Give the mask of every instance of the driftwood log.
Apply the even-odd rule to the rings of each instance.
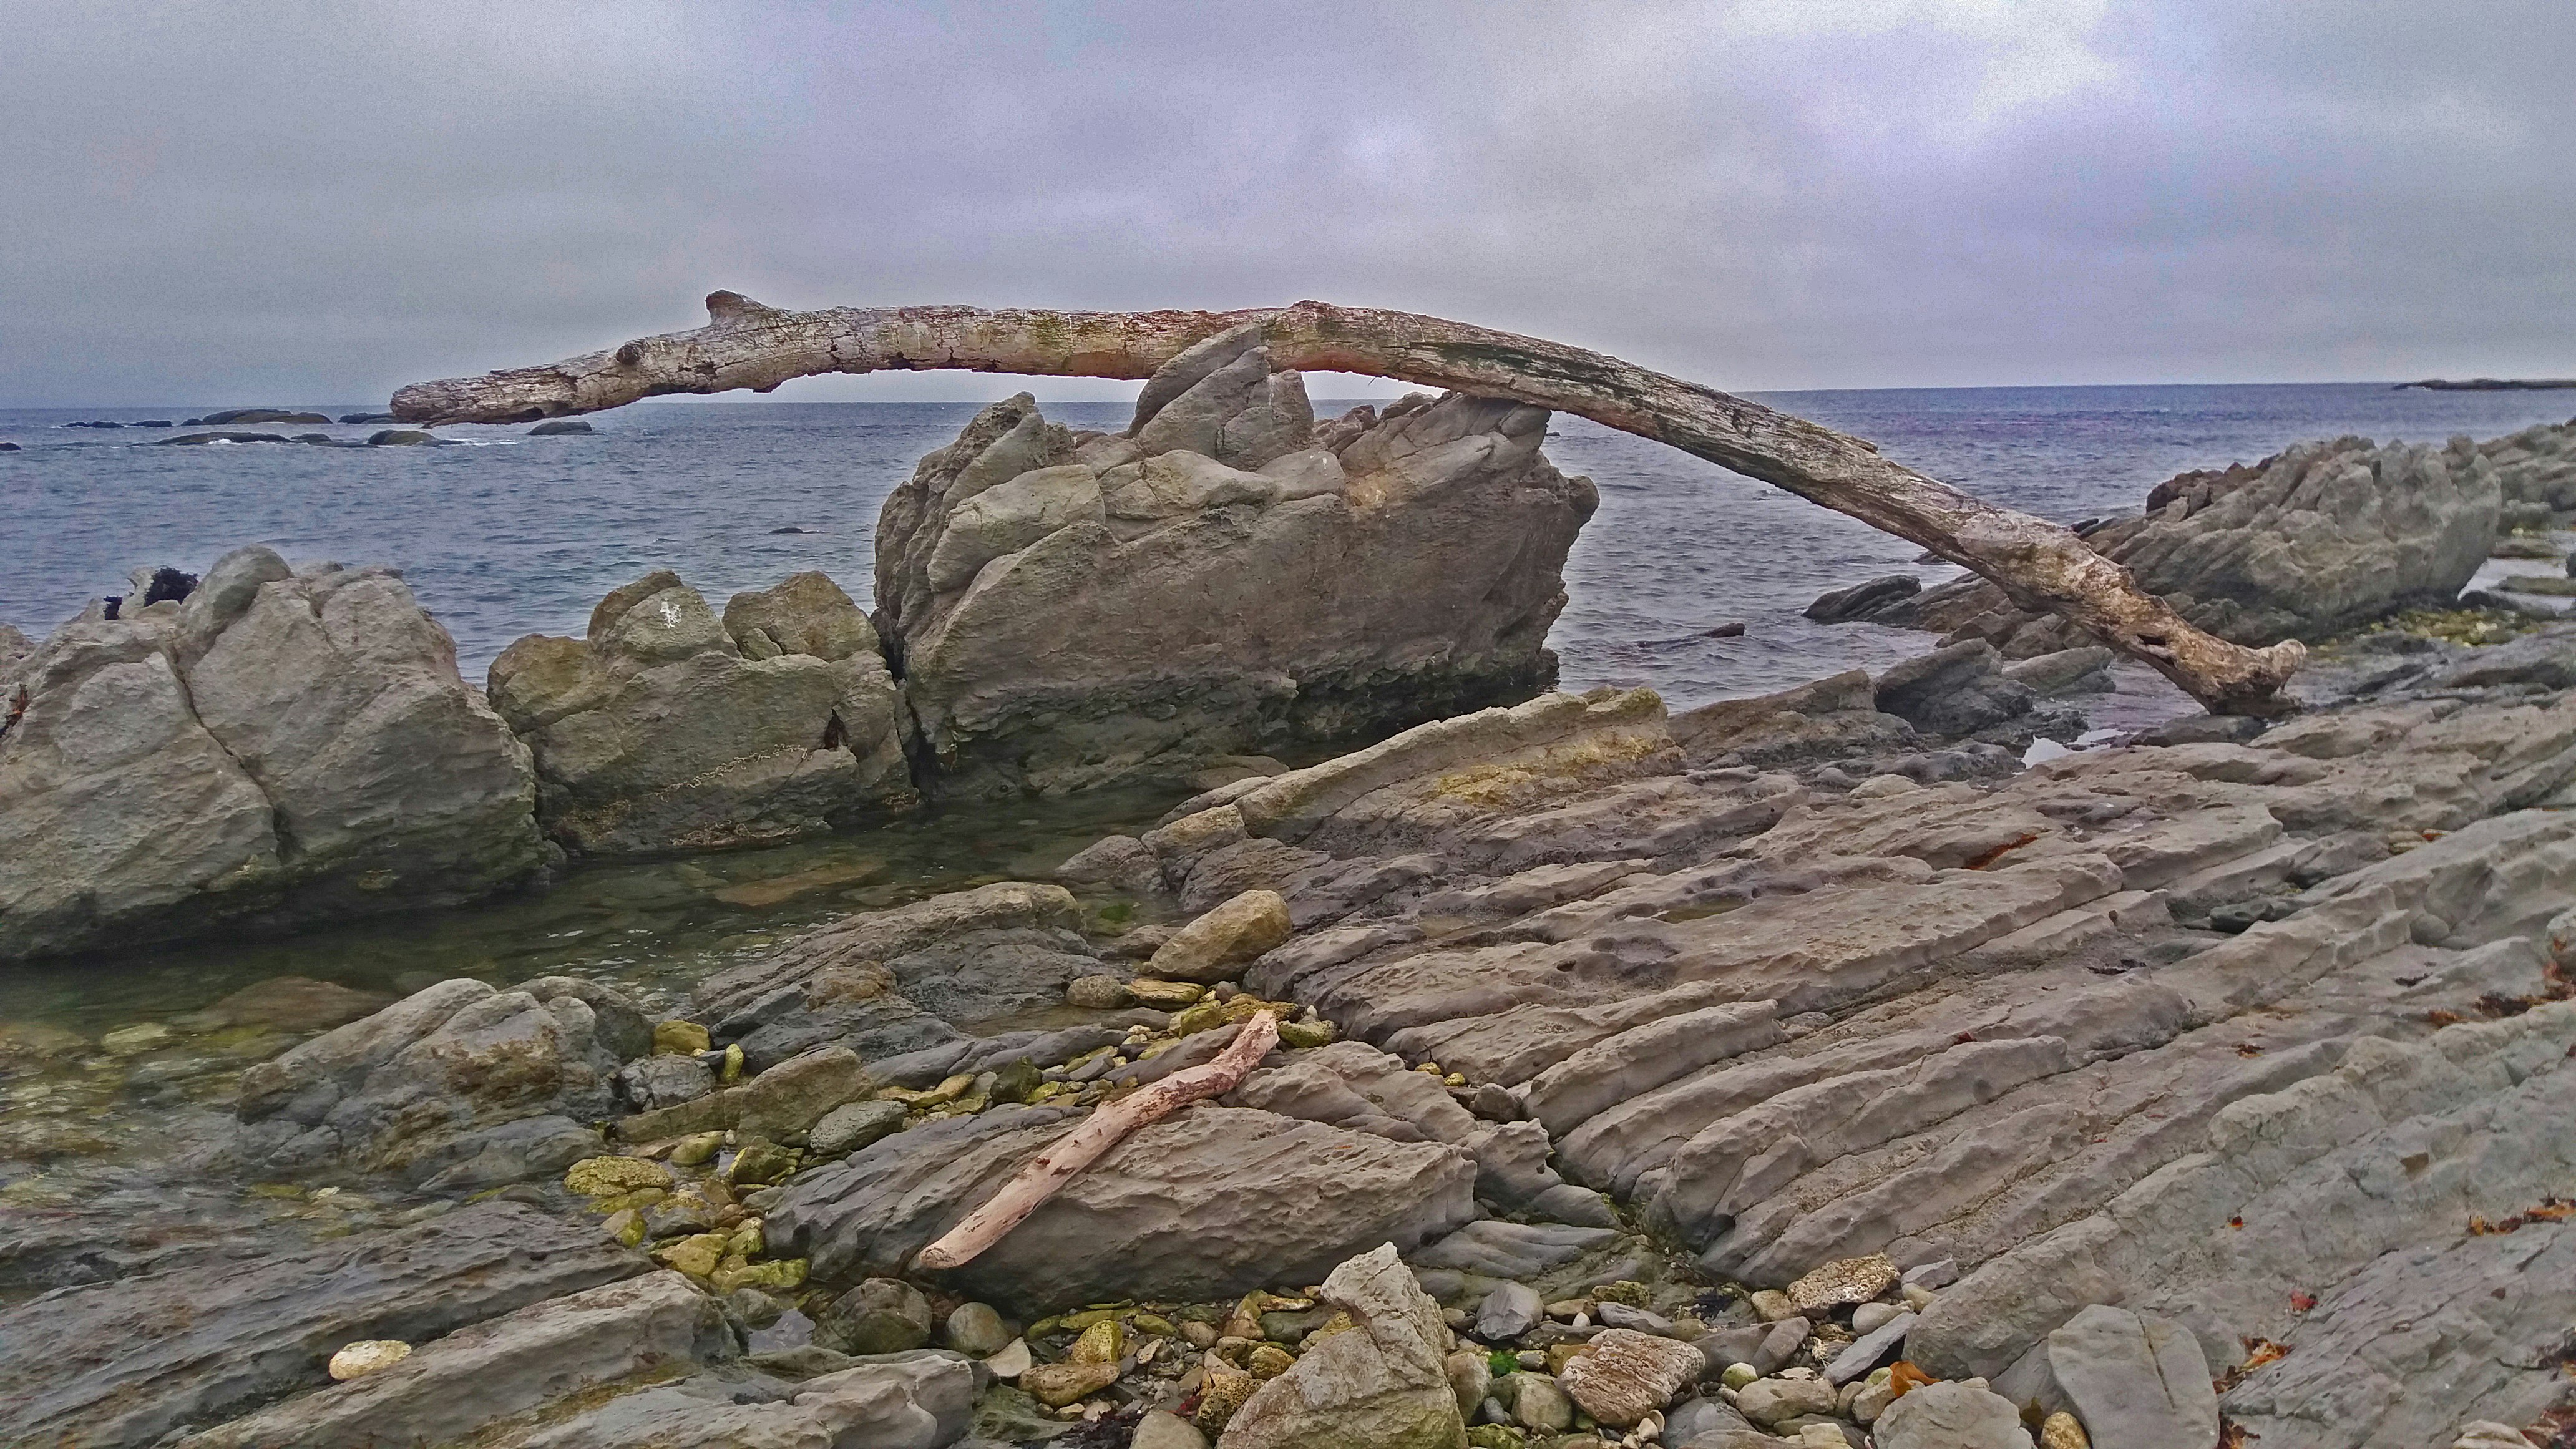
[[[2305,659],[2296,640],[2254,650],[2202,632],[2065,528],[1985,502],[1881,457],[1872,444],[1715,390],[1577,348],[1422,315],[1311,302],[1236,312],[1075,312],[935,306],[785,311],[722,291],[708,297],[709,325],[547,365],[403,387],[391,401],[397,418],[423,423],[526,421],[611,408],[655,395],[772,389],[794,377],[928,368],[1142,380],[1198,342],[1243,325],[1261,326],[1274,368],[1341,371],[1525,401],[1668,444],[1898,535],[1993,581],[2022,609],[2059,613],[2118,651],[2150,664],[2215,712],[2272,715],[2291,708],[2280,689]]]
[[[920,1253],[915,1263],[925,1270],[957,1268],[984,1252],[1068,1183],[1131,1133],[1189,1104],[1232,1091],[1279,1041],[1274,1014],[1264,1011],[1253,1016],[1219,1055],[1199,1066],[1175,1072],[1123,1098],[1107,1101],[1029,1162],[992,1197]]]

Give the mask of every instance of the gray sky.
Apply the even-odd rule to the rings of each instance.
[[[1725,3],[796,4],[0,0],[0,406],[372,402],[409,380],[537,362],[703,321],[697,298],[721,285],[783,307],[906,302],[1224,308],[1314,298],[1428,311],[1579,343],[1736,390],[2013,383],[2320,380],[2576,372],[2576,6],[2563,1],[1793,0]],[[985,397],[995,380],[956,374],[805,382],[785,399]],[[1107,396],[1115,389],[1057,381],[1042,396]]]

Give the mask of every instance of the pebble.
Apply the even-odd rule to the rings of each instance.
[[[1872,1301],[1898,1283],[1899,1273],[1893,1260],[1882,1253],[1825,1264],[1794,1281],[1786,1292],[1798,1312],[1811,1312]]]
[[[719,1152],[724,1144],[724,1133],[720,1131],[709,1131],[682,1137],[675,1142],[668,1156],[671,1163],[681,1166],[696,1166],[712,1160]]]
[[[1004,1351],[1016,1338],[998,1311],[991,1306],[980,1302],[967,1302],[949,1313],[944,1326],[946,1345],[974,1357],[989,1358]]]
[[[1936,1290],[1956,1282],[1961,1273],[1955,1260],[1946,1258],[1916,1265],[1903,1271],[1900,1280],[1905,1286]]]
[[[1855,1333],[1864,1337],[1900,1314],[1903,1310],[1896,1305],[1878,1302],[1860,1304],[1853,1313],[1852,1326]]]
[[[1219,1435],[1232,1417],[1258,1386],[1254,1376],[1236,1369],[1211,1354],[1201,1365],[1204,1374],[1194,1423],[1204,1434]]]
[[[334,1381],[347,1381],[391,1367],[410,1356],[414,1349],[409,1343],[398,1340],[362,1340],[347,1344],[332,1355],[328,1363],[328,1374]]]
[[[1105,1363],[1114,1365],[1124,1356],[1126,1345],[1125,1327],[1114,1318],[1095,1323],[1083,1329],[1067,1353],[1067,1361],[1077,1363]]]
[[[1739,1362],[1728,1366],[1721,1374],[1721,1384],[1728,1389],[1740,1390],[1760,1379],[1761,1374],[1752,1364]]]
[[[1015,1380],[1033,1365],[1033,1356],[1024,1339],[1014,1338],[1007,1346],[984,1360],[985,1365],[998,1379]]]
[[[1099,1010],[1114,1009],[1128,1004],[1132,999],[1126,982],[1115,975],[1095,974],[1077,977],[1067,984],[1065,996],[1067,1004],[1074,1007]]]
[[[2080,1423],[2070,1412],[2058,1411],[2048,1415],[2042,1424],[2039,1437],[2040,1449],[2090,1449],[2089,1437]],[[2517,1433],[2514,1437],[2518,1439],[2522,1437]]]
[[[1041,1364],[1030,1367],[1017,1376],[1019,1388],[1050,1408],[1061,1408],[1108,1387],[1120,1377],[1119,1364],[1107,1362]]]
[[[1809,1414],[1830,1414],[1838,1407],[1839,1395],[1834,1386],[1814,1377],[1793,1378],[1784,1376],[1761,1379],[1740,1389],[1735,1405],[1747,1418],[1765,1426],[1778,1426],[1790,1419]]]
[[[1779,1322],[1799,1315],[1799,1307],[1788,1294],[1779,1290],[1766,1289],[1757,1291],[1750,1295],[1749,1304],[1759,1318],[1766,1322]]]

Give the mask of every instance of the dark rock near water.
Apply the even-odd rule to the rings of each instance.
[[[363,413],[342,414],[338,419],[339,423],[345,425],[367,425],[397,422],[395,415],[388,413]]]
[[[220,444],[287,443],[291,440],[283,434],[236,431],[216,431],[212,432],[188,433],[157,440],[155,446],[186,446]]]
[[[191,420],[189,426],[220,427],[237,424],[319,424],[333,421],[327,415],[309,412],[251,408],[211,412],[201,419]]]
[[[1867,619],[1888,605],[1913,597],[1923,591],[1920,579],[1911,573],[1881,577],[1821,595],[1804,610],[1805,617],[1823,623],[1839,623]]]
[[[1874,703],[1878,711],[1901,718],[1924,732],[1947,736],[1965,735],[2028,713],[2036,699],[2035,689],[2003,674],[2001,657],[1991,643],[1973,638],[1894,665],[1875,682]]]
[[[525,436],[536,437],[592,434],[595,430],[589,421],[575,419],[571,420],[558,419],[540,423],[530,429]]]
[[[446,446],[450,440],[441,439],[426,431],[417,429],[385,429],[372,434],[366,441],[368,446],[375,447],[400,446]]]

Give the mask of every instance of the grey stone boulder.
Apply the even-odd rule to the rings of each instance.
[[[527,750],[457,674],[453,643],[392,570],[316,565],[298,573],[268,548],[228,553],[184,601],[163,601],[110,620],[96,606],[0,673],[0,694],[19,717],[0,737],[0,960],[456,903],[532,878],[554,858],[531,818],[535,784]]]
[[[1811,602],[1803,612],[1804,617],[1819,623],[1842,623],[1869,619],[1893,603],[1914,597],[1922,591],[1922,581],[1912,573],[1877,577],[1862,583],[1826,592]]]
[[[887,910],[858,913],[790,939],[769,955],[709,976],[693,993],[698,1010],[714,1023],[718,1042],[736,1041],[756,1029],[853,998],[862,974],[975,933],[1077,932],[1082,920],[1075,898],[1061,886],[1009,881],[939,895]]]
[[[2150,490],[2142,516],[2110,522],[2086,534],[2086,543],[2131,572],[2196,626],[2237,642],[2260,646],[2286,638],[2321,639],[2410,606],[2447,606],[2485,561],[2498,529],[2502,496],[2498,461],[2463,438],[2441,446],[2347,438],[2298,444],[2258,463],[2177,475]],[[1971,576],[1872,611],[1872,621],[1991,641],[2008,657],[2020,660],[2095,642],[2061,618],[2021,612],[1993,584]]]
[[[376,1013],[339,1027],[243,1072],[238,1093],[239,1153],[248,1163],[271,1172],[347,1171],[386,1172],[435,1181],[439,1171],[474,1161],[489,1148],[500,1155],[465,1174],[483,1187],[516,1156],[527,1175],[549,1174],[597,1147],[597,1135],[565,1119],[595,1120],[608,1114],[619,1055],[600,1039],[598,1011],[570,992],[545,998],[462,978],[435,985]]]
[[[1357,738],[1537,691],[1554,678],[1544,638],[1562,604],[1562,560],[1595,501],[1588,481],[1564,478],[1539,453],[1547,414],[1508,401],[1418,397],[1317,430],[1294,374],[1272,373],[1257,339],[1236,338],[1200,357],[1175,359],[1143,398],[1127,437],[1079,437],[1047,422],[1025,393],[986,409],[888,498],[877,529],[876,621],[948,791],[964,795],[1075,791],[1123,782],[1193,783],[1212,762],[1314,742]]]
[[[181,1426],[213,1427],[296,1391],[324,1387],[329,1355],[353,1340],[393,1338],[421,1345],[474,1323],[650,1271],[644,1256],[611,1242],[590,1226],[503,1201],[465,1207],[413,1227],[353,1235],[300,1251],[241,1261],[221,1260],[43,1295],[0,1312],[0,1388],[12,1404],[10,1433],[30,1443],[111,1446],[152,1444]],[[669,1328],[657,1310],[647,1320]]]
[[[1877,711],[1900,718],[1926,733],[1945,736],[1965,735],[2028,713],[2038,694],[2032,687],[2003,674],[2002,659],[1991,643],[1973,638],[1894,665],[1876,681],[1874,700]]]
[[[1871,1427],[1880,1449],[2033,1449],[2033,1441],[2011,1401],[1965,1381],[1946,1381],[1918,1387],[1897,1398]]]
[[[922,1293],[899,1279],[875,1278],[866,1280],[834,1300],[815,1323],[815,1341],[825,1347],[856,1356],[902,1352],[922,1347],[929,1342],[934,1326],[933,1309]]]
[[[586,640],[530,635],[506,649],[491,667],[492,704],[534,751],[540,819],[551,836],[585,854],[610,855],[773,843],[883,819],[917,805],[904,750],[905,714],[869,623],[844,593],[821,573],[799,573],[770,590],[735,595],[719,618],[702,597],[664,569],[611,592],[593,612]]]
[[[410,1357],[345,1384],[319,1388],[179,1441],[185,1449],[262,1449],[276,1445],[443,1443],[467,1439],[486,1426],[639,1379],[659,1378],[732,1357],[737,1347],[716,1303],[675,1272],[661,1271],[535,1303],[418,1345]]]
[[[630,1062],[619,1070],[617,1077],[617,1096],[629,1109],[641,1112],[675,1106],[707,1095],[715,1090],[715,1071],[690,1055],[668,1054],[651,1056]]]
[[[1201,1104],[1137,1131],[976,1260],[946,1276],[953,1289],[1028,1318],[1122,1295],[1201,1301],[1280,1281],[1312,1281],[1364,1243],[1393,1241],[1408,1248],[1473,1217],[1473,1163],[1440,1143],[1401,1143],[1263,1112]],[[903,1273],[919,1253],[1079,1117],[1069,1109],[996,1107],[972,1116],[935,1121],[886,1137],[836,1163],[799,1174],[764,1218],[771,1243],[811,1259],[816,1276],[828,1280]]]
[[[1327,1337],[1285,1372],[1257,1388],[1232,1417],[1219,1441],[1221,1449],[1464,1449],[1465,1426],[1443,1361],[1453,1342],[1439,1311],[1400,1261],[1394,1244],[1387,1244],[1338,1265],[1322,1283],[1322,1300],[1349,1316],[1356,1329]]]

